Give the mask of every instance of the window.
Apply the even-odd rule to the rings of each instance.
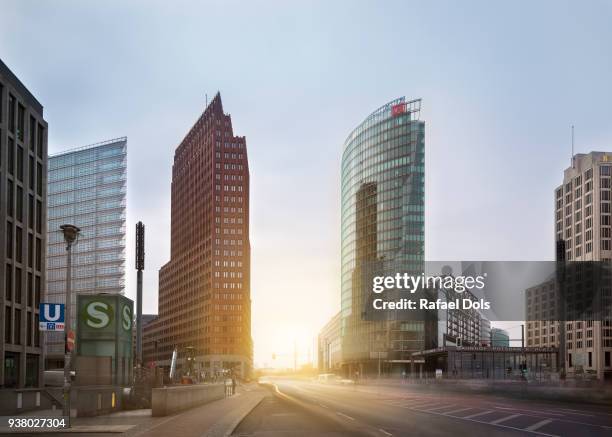
[[[30,115],[30,121],[29,125],[30,129],[29,136],[29,146],[31,151],[34,152],[35,150],[35,141],[36,125],[36,121],[34,117]]]
[[[36,200],[36,231],[39,233],[43,232],[42,231],[42,205],[41,201]]]
[[[43,155],[43,145],[44,131],[44,127],[40,124],[38,124],[37,139],[37,150],[36,152],[38,157],[42,159]]]
[[[22,271],[20,268],[16,268],[15,271],[15,302],[19,304],[23,303],[22,302]]]
[[[42,196],[42,167],[41,163],[37,163],[37,194],[40,196]]]
[[[12,267],[10,264],[6,264],[5,269],[5,300],[10,301],[12,300]]]
[[[35,158],[31,156],[29,158],[29,189],[33,191],[35,188]]]
[[[7,215],[8,217],[12,217],[14,213],[14,198],[13,181],[9,180],[7,182]]]
[[[21,146],[17,146],[17,174],[17,178],[19,181],[23,181],[23,173],[24,155],[24,151],[22,147]]]
[[[23,220],[23,189],[19,186],[17,186],[16,208],[16,217],[18,221],[22,222]]]
[[[5,310],[5,343],[12,343],[11,321],[11,307],[6,305]],[[6,385],[6,373],[5,375],[5,387]]]
[[[6,227],[7,225],[6,232],[6,255],[9,260],[13,257],[13,226],[11,222],[7,222]]]
[[[20,345],[21,343],[21,310],[19,309],[15,309],[15,313],[14,338],[14,344]]]
[[[23,248],[22,241],[23,243],[22,237],[23,237],[22,233],[22,229],[18,226],[16,227],[15,238],[15,248],[16,256],[15,258],[17,262],[22,263],[23,259]]]
[[[18,139],[22,142],[24,141],[25,119],[25,108],[20,104],[18,104],[17,125],[18,130],[17,131],[17,135]]]
[[[41,246],[42,246],[40,238],[36,238],[36,268],[37,270],[41,270],[42,266],[42,255]]]
[[[8,140],[7,161],[7,163],[8,173],[12,175],[14,174],[14,158],[15,152],[14,147],[15,147],[13,139],[9,137]]]
[[[34,198],[32,194],[31,194],[27,197],[29,197],[28,216],[28,227],[31,229],[35,228],[34,227]]]
[[[15,109],[16,101],[15,97],[10,94],[9,93],[8,112],[9,110],[8,117],[8,123],[9,131],[14,133],[15,129]]]

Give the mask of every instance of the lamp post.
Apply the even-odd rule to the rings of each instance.
[[[66,244],[67,257],[65,309],[65,350],[64,373],[64,383],[63,392],[64,396],[63,415],[68,417],[68,426],[70,426],[70,399],[71,377],[70,373],[71,361],[71,353],[67,348],[68,333],[72,330],[71,310],[72,302],[71,284],[72,262],[72,246],[77,242],[80,230],[77,226],[69,224],[59,226],[63,233]]]

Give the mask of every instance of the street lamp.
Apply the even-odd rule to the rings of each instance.
[[[67,259],[66,293],[65,300],[65,350],[64,373],[64,396],[63,415],[68,417],[68,426],[70,426],[70,394],[71,380],[70,369],[71,353],[67,348],[68,335],[72,327],[71,318],[71,308],[72,304],[71,287],[72,253],[72,246],[77,242],[80,230],[78,227],[70,224],[66,224],[59,226],[62,232],[66,243]]]

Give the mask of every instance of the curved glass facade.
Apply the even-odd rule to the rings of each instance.
[[[350,367],[350,371],[368,372],[367,366],[381,358],[387,362],[405,359],[411,351],[423,349],[423,323],[391,321],[375,322],[362,320],[366,296],[361,292],[360,269],[364,263],[376,262],[400,267],[407,272],[422,272],[424,256],[424,122],[419,120],[420,100],[407,101],[402,97],[388,103],[375,111],[353,130],[345,142],[342,160],[341,195],[341,248],[342,264],[341,295],[343,362]]]

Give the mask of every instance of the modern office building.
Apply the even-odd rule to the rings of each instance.
[[[572,165],[564,171],[563,184],[554,190],[554,210],[555,238],[557,250],[561,247],[566,253],[559,256],[566,261],[612,261],[612,153],[600,152],[593,152],[586,154],[577,154],[573,156]],[[564,327],[549,317],[544,320],[538,320],[538,310],[556,311],[557,293],[555,277],[527,290],[526,295],[527,330],[527,346],[560,346],[560,350],[565,352],[565,371],[569,377],[581,374],[589,374],[600,379],[612,379],[612,322],[608,320],[583,320],[567,321]],[[602,291],[610,296],[610,287]],[[558,343],[564,341],[563,346]]]
[[[510,347],[510,338],[508,332],[502,329],[498,328],[491,328],[491,347]]]
[[[377,373],[380,360],[383,373],[398,373],[408,370],[412,352],[424,349],[428,345],[426,323],[422,321],[381,320],[371,321],[364,317],[369,297],[361,285],[362,270],[377,263],[399,267],[405,272],[419,274],[424,271],[424,201],[425,123],[419,119],[421,100],[408,101],[402,96],[384,105],[372,113],[350,133],[344,144],[341,173],[341,313],[342,365],[345,375],[363,375]]]
[[[481,346],[491,346],[491,322],[486,317],[482,316],[481,318],[481,322],[480,341]]]
[[[196,370],[209,374],[225,370],[244,377],[251,373],[253,350],[251,335],[249,210],[249,171],[245,136],[234,136],[231,117],[223,111],[221,96],[218,92],[175,151],[172,173],[171,198],[171,260],[161,268],[159,274],[159,316],[144,327],[144,360],[147,365],[153,362],[159,366],[168,366],[174,349],[178,351],[178,365],[182,365],[186,348],[195,348]]]
[[[340,322],[341,318],[339,312],[322,328],[318,336],[318,368],[320,373],[333,373],[339,371],[342,358],[341,350],[342,344],[340,332]]]
[[[43,107],[6,65],[0,60],[0,228],[0,297],[2,316],[0,327],[0,355],[4,362],[0,369],[0,388],[41,387],[43,366],[41,344],[38,327],[39,307],[45,282],[45,273],[47,186],[46,176],[47,164],[47,124],[43,117]]]
[[[60,225],[68,223],[78,226],[81,230],[77,244],[73,246],[72,296],[73,314],[76,314],[76,294],[96,294],[100,293],[123,294],[125,289],[126,186],[127,182],[127,139],[123,137],[49,156],[48,179],[48,201],[47,302],[64,303],[66,278],[66,247]],[[46,369],[63,369],[64,345],[63,333],[49,333],[45,334],[46,352]]]

